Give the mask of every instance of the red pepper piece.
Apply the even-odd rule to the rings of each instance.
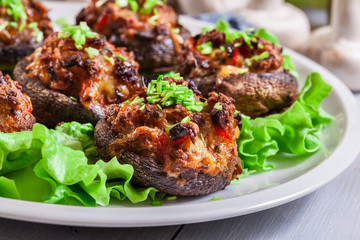
[[[239,54],[239,52],[238,48],[235,48],[233,52],[233,58],[232,56],[233,65],[235,65],[236,66]]]
[[[227,134],[224,129],[221,128],[217,126],[214,126],[214,128],[217,134],[222,136],[226,138],[227,139],[231,140],[231,139]]]
[[[98,20],[97,26],[101,28],[105,26],[107,21],[108,21],[108,17],[105,13],[105,15],[103,15],[99,21]]]
[[[185,135],[185,136],[174,141],[174,145],[178,146],[179,145],[185,141],[189,136],[189,134]]]

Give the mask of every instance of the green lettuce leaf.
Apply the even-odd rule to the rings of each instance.
[[[300,93],[297,101],[286,111],[278,114],[274,114],[264,118],[250,119],[244,115],[242,123],[243,125],[239,139],[237,140],[240,158],[247,173],[253,173],[259,171],[264,171],[271,170],[272,166],[265,161],[279,152],[295,154],[308,154],[318,151],[321,147],[320,137],[323,128],[334,119],[319,106],[322,100],[328,96],[331,91],[331,86],[322,79],[319,73],[312,73],[308,76],[304,86]]]
[[[91,160],[98,159],[93,137],[94,129],[91,124],[82,124],[75,122],[70,122],[58,127],[53,131],[40,124],[35,124],[32,131],[28,131],[17,133],[0,133],[0,170],[1,174],[0,181],[0,196],[18,199],[51,203],[91,206],[101,205],[105,206],[109,204],[111,196],[120,200],[128,199],[134,203],[142,202],[149,198],[154,199],[158,190],[151,188],[142,188],[133,186],[130,181],[133,175],[134,171],[131,165],[122,165],[115,158],[106,163],[100,160],[91,165]]]

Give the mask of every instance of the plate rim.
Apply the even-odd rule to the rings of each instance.
[[[239,216],[260,211],[281,205],[304,196],[318,189],[335,178],[347,168],[356,158],[360,150],[360,125],[356,124],[360,121],[360,110],[357,102],[353,94],[339,78],[326,69],[310,59],[290,49],[285,49],[288,54],[304,66],[315,69],[333,86],[333,91],[338,97],[343,107],[342,109],[346,117],[344,133],[332,154],[307,172],[291,180],[276,186],[249,194],[216,201],[203,202],[184,205],[157,206],[128,208],[110,206],[104,207],[94,207],[72,206],[42,203],[4,198],[0,197],[0,216],[5,218],[42,223],[94,227],[142,227],[163,226],[211,221]],[[201,23],[201,21],[187,17],[181,17],[196,22]],[[240,206],[236,205],[239,200],[248,203]],[[342,163],[339,167],[337,161],[342,158]],[[333,174],[321,175],[325,171]]]

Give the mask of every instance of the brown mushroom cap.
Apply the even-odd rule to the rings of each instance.
[[[261,73],[250,73],[234,75],[230,75],[219,81],[216,74],[200,78],[191,78],[205,97],[212,91],[219,92],[231,97],[235,100],[235,105],[238,110],[244,114],[253,118],[283,111],[290,106],[297,99],[298,93],[298,83],[295,77],[288,72],[284,71],[285,72]]]
[[[200,172],[196,172],[193,168],[181,174],[181,179],[184,184],[179,184],[179,177],[169,177],[166,172],[163,171],[163,166],[158,164],[150,157],[145,157],[128,151],[124,151],[118,161],[123,164],[131,164],[135,169],[132,181],[137,184],[147,187],[153,187],[164,193],[177,196],[193,196],[206,195],[216,191],[224,189],[230,183],[231,179],[229,179],[220,174],[213,176]],[[116,138],[116,134],[111,129],[111,125],[104,118],[97,123],[95,130],[95,143],[98,149],[101,158],[107,160],[111,160],[111,155],[109,150],[109,146]]]
[[[26,68],[31,61],[27,58],[23,58],[16,66],[14,70],[14,77],[23,88],[23,92],[29,96],[33,105],[33,114],[39,122],[46,124],[49,127],[53,127],[60,122],[67,122],[75,120],[81,123],[85,123],[89,122],[95,124],[101,118],[105,117],[104,111],[101,109],[90,111],[82,106],[81,103],[74,101],[64,94],[52,90],[48,88],[38,79],[30,80],[27,75]]]

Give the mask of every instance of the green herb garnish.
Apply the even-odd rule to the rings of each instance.
[[[16,22],[20,19],[24,22],[25,20],[26,22],[27,17],[24,6],[21,0],[1,0],[0,3],[0,5],[6,8],[6,12],[8,15],[13,17]]]
[[[251,62],[254,61],[258,61],[263,60],[269,57],[270,56],[268,51],[266,51],[260,54],[261,55],[256,55],[250,58],[246,59],[245,58],[245,62],[247,66],[251,66]]]
[[[200,112],[203,108],[203,103],[197,102],[193,95],[193,91],[186,86],[178,85],[175,83],[171,83],[171,84],[167,81],[162,80],[164,75],[160,75],[157,80],[152,80],[149,84],[146,91],[148,96],[147,100],[149,104],[159,104],[165,107],[178,104],[183,106],[187,109],[196,112]]]
[[[103,55],[104,59],[112,64],[114,64],[114,59],[111,57],[109,57],[105,55]]]
[[[151,200],[150,205],[157,206],[162,206],[163,204],[163,202],[159,201],[152,201]]]
[[[100,7],[106,2],[108,1],[106,0],[98,0],[95,4],[96,7]]]
[[[70,25],[65,17],[61,17],[56,20],[55,21],[56,24],[62,29],[63,29]]]
[[[80,50],[84,47],[83,46],[86,42],[86,38],[95,38],[97,35],[97,33],[91,31],[86,22],[80,22],[80,24],[76,26],[67,26],[63,28],[61,32],[58,33],[58,38],[66,38],[70,37],[74,40],[76,48]]]
[[[177,197],[175,196],[169,196],[164,199],[167,201],[172,201],[177,199]]]
[[[69,99],[76,102],[78,101],[75,97],[71,96],[70,95]]]
[[[180,73],[175,73],[175,71],[170,71],[168,72],[163,74],[164,77],[167,77],[172,78],[177,80],[181,80],[184,78],[180,76]]]
[[[117,56],[120,60],[125,61],[128,59],[126,57],[119,55]]]
[[[214,106],[213,108],[214,108],[221,111],[222,109],[223,111],[223,108],[221,104],[222,103],[217,102]]]
[[[0,26],[0,31],[4,30],[9,24],[9,23],[10,22],[7,21],[3,22]]]
[[[122,8],[128,6],[128,0],[116,0],[116,2],[115,2],[117,6],[121,7]]]
[[[26,26],[31,29],[36,28],[38,27],[38,23],[36,22],[32,22],[34,23],[30,23]]]
[[[143,3],[142,7],[140,11],[140,14],[150,14],[153,9],[154,9],[156,5],[160,5],[165,4],[163,3],[167,1],[166,0],[162,1],[164,0],[145,0],[144,5]]]
[[[174,27],[172,29],[171,27],[171,32],[177,34],[181,33],[180,32],[180,28]]]
[[[128,4],[130,5],[130,9],[134,12],[137,12],[139,8],[139,4],[138,4],[137,0],[128,0]]]
[[[142,98],[141,98],[137,96],[133,101],[131,101],[129,105],[137,104],[138,105],[143,105],[144,104],[144,100],[146,99]]]
[[[209,200],[213,201],[216,200],[221,200],[225,198],[222,197],[213,197]]]
[[[239,74],[243,74],[248,72],[249,70],[249,68],[243,68],[239,70]]]
[[[99,55],[100,54],[98,49],[90,47],[88,47],[84,49],[85,51],[86,52],[87,52],[90,58],[92,58]]]
[[[10,21],[9,26],[16,28],[18,26],[17,22],[11,22]]]
[[[148,19],[148,22],[153,25],[156,25],[156,20],[158,20],[160,16],[159,17],[158,11],[155,7],[154,11],[154,15]]]
[[[197,47],[197,48],[200,52],[201,54],[206,55],[210,55],[213,51],[213,47],[212,42],[209,41],[209,42],[204,43],[198,46]]]

